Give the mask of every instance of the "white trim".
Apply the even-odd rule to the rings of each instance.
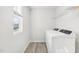
[[[22,52],[23,54],[30,43],[32,41],[28,40],[25,45],[24,49],[23,50]]]
[[[31,40],[31,42],[46,42],[44,40],[40,41],[42,40]]]

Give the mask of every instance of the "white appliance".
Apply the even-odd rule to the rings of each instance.
[[[60,33],[62,32],[51,30],[47,30],[46,33],[46,43],[48,51],[48,53],[75,53],[75,34],[73,32],[70,34]]]

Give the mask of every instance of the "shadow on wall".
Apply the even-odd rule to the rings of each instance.
[[[79,53],[79,34],[76,33],[76,37],[75,44],[76,42],[75,47],[75,52],[78,53]]]

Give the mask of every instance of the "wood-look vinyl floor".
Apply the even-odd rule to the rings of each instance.
[[[28,46],[25,51],[25,53],[47,53],[47,47],[45,42],[31,42]]]

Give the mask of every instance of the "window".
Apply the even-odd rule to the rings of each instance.
[[[13,27],[14,33],[18,33],[23,31],[23,18],[22,11],[22,7],[18,6],[16,6],[16,8],[15,6],[13,10],[14,16],[14,23]]]

